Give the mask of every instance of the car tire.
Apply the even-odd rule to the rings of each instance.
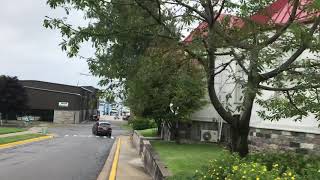
[[[98,134],[98,133],[95,129],[94,131],[93,129],[92,134],[97,136]]]

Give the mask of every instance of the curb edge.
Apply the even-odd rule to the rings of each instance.
[[[4,149],[11,148],[22,145],[29,144],[35,142],[37,142],[45,140],[54,138],[54,135],[50,135],[52,134],[40,137],[28,139],[20,141],[13,142],[5,144],[0,145],[0,150]]]
[[[114,142],[108,156],[100,173],[98,177],[97,176],[97,180],[108,180],[111,172],[112,166],[114,162],[115,157],[117,148],[119,141],[120,137],[117,137]]]

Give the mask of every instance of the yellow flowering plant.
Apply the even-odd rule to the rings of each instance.
[[[316,180],[320,179],[320,157],[316,156],[310,156],[298,154],[290,153],[269,152],[267,153],[258,153],[250,154],[244,158],[240,158],[237,154],[232,154],[226,155],[222,158],[210,161],[210,163],[201,169],[197,171],[193,177],[190,177],[190,179],[199,180],[239,180],[243,179],[250,180]]]

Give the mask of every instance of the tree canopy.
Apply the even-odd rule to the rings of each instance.
[[[0,112],[6,114],[9,112],[19,112],[27,109],[28,97],[25,89],[20,83],[17,77],[11,77],[2,75],[1,77],[0,75]]]
[[[317,56],[309,57],[302,54],[306,52],[317,54],[320,49],[320,41],[319,32],[320,16],[316,13],[320,11],[319,1],[311,1],[291,0],[287,1],[277,0],[289,6],[290,12],[283,12],[287,17],[277,21],[275,13],[281,12],[265,8],[276,0],[263,0],[259,1],[247,0],[238,1],[224,0],[202,0],[198,1],[180,0],[112,0],[108,1],[98,0],[48,0],[48,4],[53,8],[62,7],[68,12],[72,9],[83,11],[86,18],[91,20],[86,27],[75,28],[64,19],[45,19],[44,26],[59,29],[64,38],[61,45],[62,49],[67,51],[70,56],[77,55],[80,44],[84,41],[91,41],[96,49],[96,55],[88,60],[91,69],[95,75],[105,77],[106,82],[111,78],[117,78],[125,82],[137,72],[137,62],[140,56],[145,55],[147,49],[154,47],[157,43],[166,41],[176,45],[178,49],[186,55],[186,60],[197,60],[206,74],[208,92],[212,104],[220,116],[231,126],[232,134],[232,150],[240,153],[244,157],[248,152],[248,133],[253,104],[257,101],[270,112],[260,112],[260,116],[270,119],[278,119],[284,117],[303,117],[310,113],[319,114],[319,108],[313,106],[318,103],[319,73],[320,64]],[[224,73],[234,85],[239,85],[242,92],[241,101],[237,112],[228,107],[228,103],[224,103],[216,90],[220,85],[216,79]],[[283,96],[278,96],[277,100],[269,99],[264,101],[262,95],[263,90],[283,92]],[[200,29],[193,30],[191,41],[187,42],[183,41],[185,32],[192,30],[195,24],[201,24]],[[234,66],[239,67],[243,75],[239,76],[234,70]],[[301,11],[307,15],[304,20],[300,18]],[[283,112],[279,117],[278,112]]]
[[[135,76],[128,81],[128,97],[127,102],[134,114],[155,119],[159,124],[163,121],[172,125],[176,121],[190,120],[190,114],[198,110],[203,105],[205,104],[203,99],[205,90],[204,75],[198,68],[189,62],[184,60],[181,54],[174,52],[166,52],[166,55],[161,56],[143,57],[139,60],[139,67]],[[171,49],[170,51],[175,51]]]

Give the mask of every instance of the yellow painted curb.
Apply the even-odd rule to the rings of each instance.
[[[54,137],[55,136],[49,135],[45,136],[39,137],[36,138],[28,139],[20,141],[18,141],[10,143],[0,145],[0,149],[2,149],[14,147],[20,145],[22,145],[34,142],[41,141],[46,139],[50,139]]]
[[[116,178],[117,169],[119,158],[120,152],[121,140],[120,137],[117,143],[117,147],[116,151],[112,165],[111,171],[110,173],[109,180],[115,180]]]

